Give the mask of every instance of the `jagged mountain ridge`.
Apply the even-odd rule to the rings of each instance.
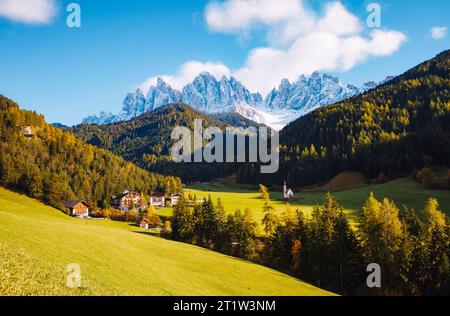
[[[207,72],[203,72],[196,77],[193,82],[186,85],[181,92],[173,88],[159,77],[156,86],[151,86],[146,95],[141,89],[128,94],[124,101],[121,113],[117,115],[111,113],[101,112],[99,116],[90,116],[82,121],[87,124],[106,124],[131,119],[165,105],[173,103],[185,103],[200,111],[211,114],[224,113],[237,113],[248,119],[260,124],[265,124],[279,130],[292,121],[320,107],[335,103],[375,88],[380,84],[369,82],[359,88],[350,84],[346,85],[342,84],[339,79],[328,74],[316,72],[308,77],[302,75],[296,82],[291,83],[287,80],[283,80],[278,88],[273,89],[264,99],[259,93],[252,93],[239,81],[233,77],[228,78],[224,76],[219,80]]]

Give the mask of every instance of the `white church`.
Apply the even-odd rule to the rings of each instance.
[[[287,187],[287,184],[285,180],[283,187],[283,194],[284,200],[290,200],[294,199],[294,193],[292,189]]]

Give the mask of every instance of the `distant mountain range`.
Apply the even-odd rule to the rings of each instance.
[[[246,118],[260,124],[264,124],[279,130],[292,121],[320,107],[335,103],[375,88],[380,84],[393,79],[389,77],[381,83],[369,82],[360,87],[348,84],[342,84],[339,79],[328,74],[316,72],[309,77],[301,76],[296,82],[292,83],[287,80],[283,80],[278,88],[274,89],[264,98],[258,93],[252,93],[240,82],[233,77],[229,78],[224,77],[219,81],[209,73],[203,72],[196,77],[193,82],[186,85],[181,92],[173,88],[163,80],[159,78],[156,85],[151,87],[146,94],[140,89],[126,95],[121,113],[117,114],[102,112],[97,116],[91,116],[84,119],[83,124],[107,124],[131,119],[171,103],[184,103],[199,111],[211,114],[226,113],[237,113]]]

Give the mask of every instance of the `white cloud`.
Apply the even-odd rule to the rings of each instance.
[[[0,0],[0,17],[4,17],[11,20],[24,23],[31,24],[46,24],[50,23],[56,14],[57,10],[56,4],[54,0]]]
[[[298,0],[228,0],[220,3],[216,2],[210,3],[205,10],[205,16],[208,26],[214,31],[230,33],[235,33],[259,25],[270,25],[294,18],[300,14],[302,8]]]
[[[386,56],[394,52],[405,39],[403,34],[391,31],[373,31],[368,39],[362,37],[358,35],[342,38],[335,34],[329,32],[317,31],[301,37],[287,50],[268,48],[257,48],[250,54],[244,67],[236,71],[234,75],[244,83],[249,89],[263,93],[267,93],[274,87],[280,83],[282,79],[286,78],[292,81],[296,80],[300,74],[310,74],[315,71],[347,71],[372,56]]]
[[[181,66],[176,75],[166,75],[153,77],[149,79],[140,86],[140,89],[146,92],[151,86],[155,86],[158,78],[162,79],[172,87],[176,89],[181,90],[187,83],[192,82],[197,75],[202,72],[208,72],[214,76],[215,78],[219,79],[223,76],[229,77],[231,73],[230,69],[221,63],[215,62],[209,62],[203,63],[195,61],[190,61]]]
[[[228,72],[242,82],[253,92],[267,93],[285,78],[294,81],[302,74],[310,74],[315,71],[347,71],[372,57],[379,57],[388,56],[396,52],[406,40],[406,36],[400,32],[383,29],[366,30],[363,23],[339,1],[327,2],[321,14],[312,11],[305,6],[306,1],[298,0],[227,0],[208,5],[205,12],[206,21],[210,29],[220,32],[238,34],[242,33],[247,34],[253,29],[261,30],[261,25],[265,27],[267,38],[267,45],[252,50],[241,68],[229,71],[225,65],[221,64],[222,74]],[[194,63],[199,71],[208,71],[205,64],[197,62],[189,62],[183,66],[178,75],[167,78],[178,86],[197,74],[184,70],[187,66]]]
[[[436,26],[432,28],[431,27],[430,34],[431,32],[431,37],[435,40],[439,40],[445,38],[447,35],[448,28],[446,27],[440,26]]]
[[[324,17],[317,21],[317,26],[316,26],[318,30],[331,33],[335,35],[341,36],[359,34],[362,30],[362,26],[358,18],[352,14],[339,2],[333,2],[326,5],[326,8]]]

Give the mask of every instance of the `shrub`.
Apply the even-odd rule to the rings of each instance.
[[[149,227],[152,228],[160,228],[164,225],[163,224],[160,217],[158,215],[154,214],[149,214],[147,217],[147,219],[149,223]]]
[[[169,236],[172,232],[171,222],[167,220],[164,223],[162,231],[163,234]]]
[[[438,180],[433,174],[432,170],[426,167],[425,167],[420,171],[418,172],[416,177],[418,181],[424,185],[426,189],[427,188],[436,188],[434,187],[438,186]]]

